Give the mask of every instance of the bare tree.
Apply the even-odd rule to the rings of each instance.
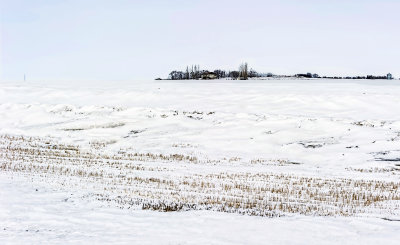
[[[248,80],[248,65],[246,61],[245,63],[241,64],[239,68],[239,76],[240,80]]]
[[[185,75],[185,79],[190,79],[189,68],[187,65]]]

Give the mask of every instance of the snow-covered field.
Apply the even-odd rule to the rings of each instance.
[[[279,81],[149,81],[126,83],[81,84],[77,83],[47,84],[0,84],[0,243],[92,243],[218,244],[397,244],[400,236],[400,81],[373,81],[283,80]]]

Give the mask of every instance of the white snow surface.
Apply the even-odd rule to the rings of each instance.
[[[0,178],[0,244],[388,244],[398,244],[400,237],[400,222],[386,221],[381,219],[359,218],[299,216],[279,218],[272,218],[254,217],[205,211],[198,211],[167,213],[150,211],[134,211],[102,206],[96,203],[83,201],[72,197],[82,193],[56,190],[40,184],[33,184],[17,177],[10,178],[1,173]]]
[[[92,149],[93,145],[101,145],[100,151],[105,154],[127,151],[156,154],[181,154],[195,157],[200,160],[197,164],[179,163],[172,165],[156,162],[148,165],[168,168],[168,173],[156,173],[164,178],[176,178],[198,174],[225,173],[270,173],[309,177],[399,182],[400,136],[400,81],[314,80],[274,81],[143,81],[128,83],[113,82],[97,84],[62,83],[58,84],[20,84],[0,83],[0,135],[31,136],[79,146],[83,149]],[[390,211],[370,211],[364,215],[345,217],[325,217],[292,213],[283,217],[270,218],[209,211],[160,212],[134,209],[121,209],[114,205],[85,197],[96,191],[96,187],[87,187],[78,181],[64,185],[36,174],[0,170],[0,244],[175,244],[397,244],[400,238],[399,203],[395,200],[387,206]],[[283,160],[289,164],[284,165],[270,164]]]

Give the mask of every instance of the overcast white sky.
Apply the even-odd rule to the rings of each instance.
[[[236,69],[242,61],[247,61],[251,67],[259,71],[280,74],[291,74],[303,72],[314,72],[323,75],[349,75],[384,74],[391,72],[396,76],[400,76],[400,0],[394,0],[245,0],[240,1],[232,0],[149,0],[143,1],[129,0],[76,0],[0,0],[1,28],[0,47],[1,57],[0,80],[22,80],[25,72],[29,80],[129,80],[166,77],[172,69],[184,69],[187,64],[198,64],[205,69],[221,68],[226,69]]]

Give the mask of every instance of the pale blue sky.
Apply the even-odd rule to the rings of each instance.
[[[314,72],[324,75],[348,75],[385,74],[390,71],[396,76],[400,76],[400,16],[400,0],[295,0],[265,1],[249,0],[245,1],[189,0],[106,1],[100,0],[87,1],[64,0],[0,0],[1,28],[0,51],[1,57],[0,80],[22,80],[24,72],[30,81],[50,80],[118,80],[152,79],[159,76],[166,77],[172,69],[183,69],[188,64],[198,64],[205,69],[219,68],[236,69],[242,61],[247,61],[251,67],[259,71],[281,74],[292,74],[302,72]]]

